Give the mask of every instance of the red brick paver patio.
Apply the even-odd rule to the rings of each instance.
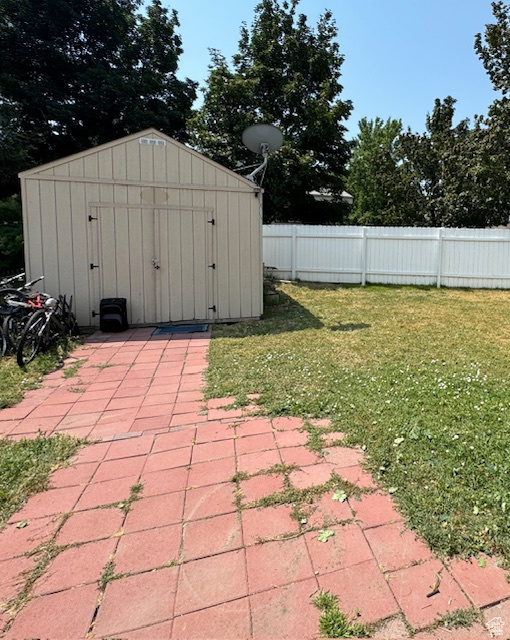
[[[360,621],[375,624],[375,638],[429,638],[489,638],[489,633],[480,622],[463,630],[429,629],[439,617],[460,609],[479,608],[485,622],[500,620],[506,639],[510,630],[510,585],[497,562],[440,561],[405,525],[390,496],[379,490],[363,466],[363,451],[334,445],[322,459],[309,451],[299,418],[268,418],[255,415],[256,406],[232,410],[232,397],[204,402],[201,391],[210,336],[206,333],[152,337],[152,329],[138,329],[111,336],[95,334],[65,364],[84,360],[76,375],[65,379],[61,370],[46,376],[41,388],[27,393],[20,405],[0,411],[0,436],[15,439],[35,437],[40,429],[48,434],[63,432],[97,442],[80,450],[70,467],[54,472],[49,491],[32,496],[0,534],[0,627],[5,638],[152,638],[318,638],[319,613],[311,601],[320,588],[337,594],[341,610]],[[365,491],[361,498],[335,502],[330,491],[317,499],[300,522],[292,517],[292,504],[257,507],[254,501],[282,491],[286,482],[301,490],[327,482],[333,472]],[[327,528],[334,533],[325,543],[318,540],[318,531]],[[142,485],[136,501],[128,504],[133,485]],[[441,575],[439,593],[430,596],[431,584]],[[285,477],[281,463],[298,467]],[[340,445],[343,433],[328,438]],[[15,598],[25,589],[23,607]],[[23,519],[29,525],[16,528]]]

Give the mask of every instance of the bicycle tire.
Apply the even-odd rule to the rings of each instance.
[[[0,357],[4,357],[6,354],[8,350],[8,348],[5,336],[3,330],[3,328],[0,328]]]
[[[44,310],[38,310],[31,316],[22,332],[17,348],[16,356],[18,365],[23,368],[33,360],[42,348],[43,344],[43,338],[40,332],[46,321],[46,314]]]
[[[23,330],[31,314],[32,313],[14,313],[5,317],[2,324],[2,356],[4,356],[11,352],[16,352],[17,346]]]

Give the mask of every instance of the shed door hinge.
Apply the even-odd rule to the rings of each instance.
[[[91,313],[92,317],[94,318],[99,315],[97,312],[94,311],[96,310],[92,310]]]
[[[211,263],[213,264],[208,265],[209,268],[216,269],[216,263]]]
[[[95,217],[94,217],[91,215],[88,216],[88,221],[90,222],[94,220],[96,220],[99,218]]]
[[[210,224],[214,226],[215,224],[215,220],[213,217],[213,219],[206,221]]]
[[[92,263],[90,263],[90,270],[94,269],[95,268],[99,268],[99,265],[96,265]]]
[[[216,312],[216,305],[212,305],[214,306],[209,307],[209,310],[213,310],[211,311]]]

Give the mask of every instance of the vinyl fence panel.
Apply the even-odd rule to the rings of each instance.
[[[263,225],[263,253],[265,266],[273,268],[278,276],[285,279],[338,283],[375,283],[487,288],[510,288],[510,229],[466,229],[329,226],[283,225]]]

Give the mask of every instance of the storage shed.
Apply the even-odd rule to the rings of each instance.
[[[54,295],[61,293],[73,296],[76,315],[81,326],[98,326],[100,299],[116,297],[127,298],[129,325],[138,326],[187,321],[232,321],[259,317],[262,313],[262,194],[255,184],[154,129],[149,129],[21,173],[26,270],[30,279],[45,274],[45,290]]]

